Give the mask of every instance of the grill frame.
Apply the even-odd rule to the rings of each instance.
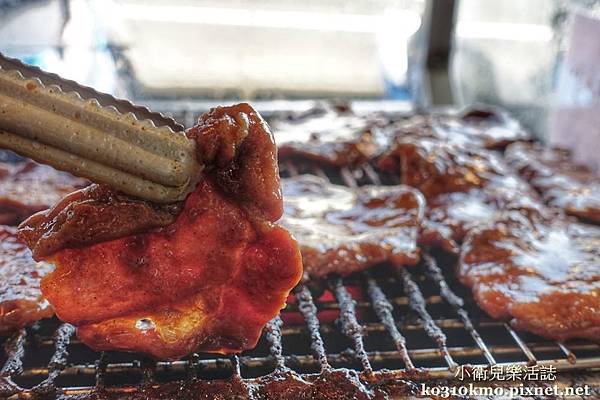
[[[486,367],[493,365],[538,365],[555,366],[558,373],[575,372],[579,374],[600,371],[600,345],[583,341],[568,344],[544,340],[531,341],[531,335],[516,332],[506,323],[479,316],[473,317],[474,300],[459,295],[460,286],[450,278],[451,270],[438,255],[425,253],[419,270],[381,267],[387,271],[364,271],[347,278],[333,278],[324,283],[326,292],[333,295],[332,301],[319,300],[321,289],[303,283],[294,290],[296,301],[279,316],[267,324],[258,347],[262,349],[228,357],[197,355],[176,362],[156,362],[141,356],[131,356],[131,361],[111,362],[109,353],[99,353],[85,362],[70,362],[80,344],[74,337],[74,328],[68,324],[60,324],[51,337],[44,333],[52,323],[42,321],[32,328],[23,329],[4,342],[4,356],[0,374],[0,397],[31,398],[41,395],[78,395],[105,390],[118,393],[132,393],[163,381],[157,375],[174,374],[185,380],[209,375],[243,382],[251,399],[254,385],[260,383],[260,378],[245,372],[260,369],[278,373],[291,369],[307,380],[315,379],[319,373],[354,367],[363,382],[382,380],[403,384],[404,380],[453,379],[457,366]],[[367,166],[362,170],[352,171],[345,169],[333,173],[319,169],[308,172],[331,178],[333,182],[355,187],[363,182],[377,184],[383,179]],[[471,346],[448,345],[447,331],[460,330],[473,341]],[[50,354],[47,364],[30,365],[26,347],[32,347]],[[487,344],[481,330],[493,329],[506,335],[511,340],[503,344]],[[325,339],[330,335],[346,338],[349,350],[327,351],[331,344]],[[307,352],[285,346],[292,336],[304,337],[310,343]],[[374,343],[366,343],[369,336],[382,334],[387,338],[387,349],[371,349]],[[107,382],[110,376],[119,378],[124,375],[137,375],[140,379],[135,383],[112,385]],[[194,122],[189,115],[198,115],[199,111],[182,108],[176,113],[188,126]],[[415,345],[413,332],[422,331],[435,346]],[[296,175],[299,169],[291,164],[285,164],[280,167],[283,175]],[[404,307],[415,317],[414,321],[401,321],[396,316]],[[288,314],[301,315],[303,323],[299,325],[283,322]],[[435,318],[430,309],[443,305],[448,308],[442,318]],[[58,382],[74,382],[83,378],[94,381],[92,385],[80,386]],[[325,322],[321,315],[327,312],[337,313],[336,322]],[[395,115],[401,119],[410,114],[404,105]],[[385,369],[372,365],[402,364],[403,368]],[[364,319],[364,309],[370,309],[372,322]],[[388,293],[390,285],[399,289],[393,296]],[[560,354],[554,357],[538,357],[539,353]],[[476,358],[484,361],[477,363],[459,361]],[[422,362],[428,360],[438,365],[424,367]],[[35,384],[18,385],[14,382],[35,382]],[[355,299],[357,286],[362,298]],[[591,355],[582,357],[578,352]]]

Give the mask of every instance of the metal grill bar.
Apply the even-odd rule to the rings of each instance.
[[[239,358],[237,354],[234,354],[230,356],[230,361],[234,377],[240,377],[241,379],[241,367]]]
[[[141,371],[142,375],[142,385],[148,386],[153,384],[155,381],[155,375],[157,363],[155,360],[144,357],[143,359],[135,363]]]
[[[403,296],[401,297],[396,297],[392,299],[389,299],[390,303],[397,306],[405,306],[409,305],[410,301],[408,297]],[[438,304],[443,304],[444,302],[443,298],[437,295],[433,295],[426,298],[427,304],[433,305]],[[339,310],[340,305],[336,302],[320,304],[320,308],[323,310]],[[364,308],[370,307],[370,303],[366,301],[362,300],[357,300],[356,303],[357,307]],[[296,311],[297,308],[293,305],[288,305],[287,310],[290,311]]]
[[[410,300],[409,305],[410,308],[419,315],[424,324],[424,327],[427,335],[435,341],[450,370],[455,370],[458,365],[453,359],[449,352],[446,344],[447,340],[446,336],[442,331],[435,323],[433,319],[427,311],[426,306],[426,302],[420,290],[417,285],[412,279],[406,269],[402,268],[397,268],[397,271],[402,280],[405,293],[406,293]]]
[[[489,364],[492,365],[496,364],[496,361],[480,335],[475,328],[468,314],[463,307],[464,303],[462,299],[457,296],[450,288],[446,282],[440,269],[432,256],[425,254],[423,258],[425,262],[426,270],[427,275],[438,285],[441,295],[453,308],[460,318],[465,328],[472,337],[479,348],[480,348]]]
[[[408,370],[414,370],[414,365],[408,353],[406,346],[406,340],[403,335],[399,332],[395,321],[392,314],[393,309],[393,305],[389,302],[387,298],[370,274],[365,273],[367,284],[367,290],[371,300],[374,309],[379,319],[390,335],[399,354]]]
[[[581,365],[575,365],[566,360],[543,360],[538,363],[554,363],[558,370],[567,370],[587,367],[597,365],[600,361],[600,357],[593,357],[581,360]],[[225,360],[221,359],[200,360],[203,370],[210,372],[220,371],[223,367],[235,370],[232,359]],[[171,362],[158,362],[156,366],[156,372],[163,372],[168,371],[185,373],[191,361],[183,360]],[[420,361],[434,359],[439,357],[439,348],[426,348],[408,350],[411,359]],[[75,365],[64,369],[61,375],[66,377],[84,375],[92,375],[96,372],[95,365]],[[392,360],[399,360],[397,350],[389,351],[368,351],[367,356],[373,362]],[[318,359],[309,355],[294,355],[292,356],[284,356],[284,363],[294,363],[306,366],[312,366],[318,364]],[[481,355],[480,349],[471,347],[448,347],[449,353],[456,357],[472,357]],[[136,368],[135,363],[116,363],[108,364],[105,373],[113,375],[131,371]],[[262,357],[243,358],[243,365],[252,368],[261,367],[273,360],[269,356]],[[500,355],[520,355],[520,350],[510,346],[490,346],[493,352]],[[48,375],[48,367],[27,369],[20,377],[33,378]],[[347,354],[330,353],[327,357],[335,363],[343,364],[347,362]],[[541,352],[557,350],[555,346],[541,343],[532,347],[537,351]],[[594,350],[598,347],[590,344],[581,346],[579,350]],[[449,372],[444,376],[451,376],[449,367],[441,367],[436,370]],[[398,370],[399,376],[410,376],[412,374],[401,372],[405,370]],[[438,373],[436,376],[443,376]]]
[[[312,295],[306,286],[302,285],[296,292],[296,297],[298,302],[299,310],[303,316],[309,331],[311,348],[320,366],[320,370],[323,371],[331,369],[331,367],[328,361],[324,343],[319,330],[320,328],[320,323],[317,316],[317,309],[313,300]]]
[[[105,386],[105,376],[108,363],[107,359],[106,352],[101,352],[99,357],[94,366],[94,375],[95,383],[97,388],[101,388]]]
[[[276,370],[282,371],[281,370],[285,369],[285,360],[283,356],[282,335],[282,329],[283,322],[279,316],[277,316],[269,322],[265,328],[266,334],[266,339],[269,343],[269,351],[271,355],[275,360],[276,364]]]
[[[25,352],[24,347],[27,333],[25,329],[21,329],[18,333],[11,338],[5,345],[6,362],[0,370],[0,395],[7,396],[7,397],[22,390],[20,387],[13,382],[12,377],[23,372],[23,360]]]
[[[0,377],[9,377],[22,371],[22,360],[24,356],[24,346],[27,333],[25,329],[21,329],[5,346],[5,353],[7,356],[7,360],[0,371]]]
[[[381,181],[379,177],[376,172],[370,164],[365,164],[362,168],[372,184],[377,185],[381,185]]]
[[[70,339],[75,333],[75,327],[69,324],[62,324],[56,331],[54,335],[55,350],[48,365],[48,377],[43,381],[32,389],[35,394],[52,393],[56,390],[54,383],[59,374],[67,367],[68,347]]]
[[[363,368],[368,374],[372,374],[372,368],[364,347],[362,327],[358,322],[355,309],[356,304],[342,282],[341,277],[330,282],[330,286],[336,297],[340,306],[340,312],[339,316],[342,332],[353,341],[355,353]]]
[[[507,323],[503,323],[505,328],[523,352],[527,358],[529,362],[529,364],[533,365],[537,363],[537,360],[531,350],[520,337]]]
[[[577,358],[573,352],[566,347],[563,343],[559,342],[557,342],[557,344],[561,350],[565,355],[569,361],[570,362],[573,364],[574,364],[577,362]]]
[[[351,188],[357,188],[358,186],[357,182],[353,175],[353,174],[349,169],[344,167],[340,170],[342,178],[343,179],[345,184]]]

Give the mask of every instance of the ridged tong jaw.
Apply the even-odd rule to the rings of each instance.
[[[0,146],[35,160],[112,187],[128,194],[156,202],[165,203],[183,200],[194,188],[201,166],[196,162],[194,144],[183,133],[183,127],[170,118],[86,87],[6,57],[0,55]]]

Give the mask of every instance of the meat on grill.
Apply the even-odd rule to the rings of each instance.
[[[522,219],[500,220],[493,224],[473,231],[468,235],[462,249],[458,272],[460,280],[471,288],[478,305],[494,318],[509,320],[515,328],[529,331],[541,336],[562,341],[572,337],[600,340],[600,228],[573,223],[558,219],[551,223]]]
[[[476,105],[463,110],[460,116],[460,122],[467,126],[472,138],[476,137],[486,149],[503,149],[511,143],[520,142],[527,142],[533,139],[530,133],[522,127],[518,120],[512,118],[509,114],[504,111],[493,108],[478,106]]]
[[[600,224],[600,177],[584,166],[572,162],[569,151],[555,148],[549,148],[539,144],[517,143],[507,148],[506,157],[510,165],[514,166],[521,175],[530,182],[535,189],[540,192],[544,200],[549,206],[560,208],[566,213],[580,218],[585,221]]]
[[[113,206],[114,197],[104,195],[102,189],[73,195],[53,209],[33,217],[22,224],[20,234],[37,256],[56,264],[56,270],[42,281],[43,294],[54,307],[59,318],[77,326],[79,339],[96,350],[121,350],[147,353],[162,359],[176,359],[194,351],[235,352],[254,347],[266,322],[274,317],[284,305],[288,294],[301,277],[302,270],[300,253],[296,243],[287,231],[274,223],[283,213],[275,144],[265,122],[248,104],[236,106],[217,108],[202,116],[197,126],[187,131],[188,137],[196,141],[199,161],[206,166],[197,188],[188,196],[174,222],[150,230],[145,213],[156,213],[159,225],[170,220],[170,210],[151,206],[144,208],[140,219],[138,200],[115,194],[118,204],[110,213],[110,218],[101,229],[91,227]],[[111,227],[126,236],[105,241]],[[76,237],[87,229],[98,229],[90,236]],[[122,221],[132,224],[129,228],[121,228]]]
[[[301,175],[294,178],[284,179],[282,183],[283,188],[285,212],[281,224],[290,230],[300,243],[305,271],[310,277],[323,277],[332,273],[346,275],[356,271],[365,269],[388,260],[397,265],[415,265],[419,259],[419,251],[416,244],[418,233],[424,210],[424,200],[421,194],[414,189],[404,186],[364,186],[354,190],[341,186],[331,184],[323,178],[307,175]]]
[[[0,224],[15,225],[36,212],[49,208],[67,194],[83,187],[89,183],[84,179],[75,177],[65,172],[55,170],[51,167],[28,160],[15,164],[0,163]]]
[[[458,246],[468,231],[482,223],[496,220],[507,211],[528,214],[541,212],[542,206],[535,191],[508,168],[500,154],[485,147],[499,148],[504,145],[498,141],[491,141],[493,137],[504,142],[525,138],[525,131],[511,137],[507,132],[503,137],[499,132],[496,136],[484,134],[486,128],[507,129],[507,123],[501,122],[500,117],[491,116],[481,110],[473,109],[461,116],[418,116],[400,124],[395,131],[396,141],[377,161],[378,170],[400,179],[400,183],[420,189],[427,200],[426,214],[419,240],[420,245],[442,248],[451,253],[458,253]]]
[[[365,162],[381,152],[388,144],[389,136],[385,130],[387,120],[377,115],[358,116],[348,109],[319,106],[301,115],[293,116],[287,119],[276,120],[271,123],[279,150],[279,156],[282,161],[289,160],[314,162],[318,164],[336,167],[348,167],[357,165]]]
[[[550,216],[534,191],[530,188],[528,184],[516,176],[509,175],[500,177],[495,177],[482,188],[474,188],[466,192],[459,192],[440,194],[434,197],[428,202],[423,227],[419,239],[421,245],[441,248],[451,253],[457,253],[460,243],[469,231],[482,225],[496,221],[508,213],[520,213],[532,218],[549,218]]]
[[[272,122],[282,160],[292,159],[297,162],[310,161],[323,165],[337,167],[354,167],[374,159],[386,150],[394,139],[408,135],[433,138],[466,143],[476,147],[483,147],[491,149],[501,149],[514,142],[531,140],[529,133],[514,119],[499,110],[477,107],[470,108],[459,115],[442,115],[420,116],[394,123],[390,119],[377,114],[356,115],[349,107],[338,107],[321,105],[298,115],[292,115],[285,119],[279,119]]]
[[[394,145],[380,157],[377,163],[379,169],[386,173],[399,177],[402,184],[408,185],[419,189],[425,196],[429,200],[440,194],[455,192],[463,192],[476,188],[481,188],[491,180],[509,173],[503,161],[495,152],[457,141],[462,140],[458,137],[447,139],[422,135],[410,135],[404,137],[400,137]]]
[[[8,226],[0,225],[0,335],[23,327],[43,318],[50,318],[53,314],[52,307],[42,296],[40,289],[40,281],[43,276],[51,271],[52,266],[45,262],[38,262],[34,261],[28,248],[17,240],[16,228]]]

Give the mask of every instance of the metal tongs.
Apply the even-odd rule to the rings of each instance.
[[[0,54],[0,146],[37,161],[91,180],[108,185],[125,193],[155,202],[165,203],[182,200],[194,187],[201,168],[194,157],[194,143],[186,138],[183,127],[172,119],[144,108],[46,72]]]

